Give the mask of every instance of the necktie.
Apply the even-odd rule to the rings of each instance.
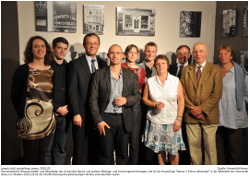
[[[184,66],[182,65],[179,66],[179,70],[177,76],[179,78],[180,78],[182,71],[182,70]]]
[[[91,65],[92,72],[93,74],[96,70],[95,65],[95,59],[92,59],[91,62],[92,62]]]
[[[201,67],[203,66],[198,66],[198,70],[196,74],[196,79],[198,85],[202,72],[201,74]]]

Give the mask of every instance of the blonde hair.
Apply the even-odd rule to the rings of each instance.
[[[231,46],[229,45],[220,45],[217,50],[219,54],[220,52],[220,51],[224,49],[225,50],[228,52],[230,52],[231,56],[233,56],[233,50]]]
[[[157,51],[158,47],[155,42],[149,42],[145,45],[145,49],[149,46],[157,47],[156,48]]]

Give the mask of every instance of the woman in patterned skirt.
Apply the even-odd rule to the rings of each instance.
[[[23,164],[28,165],[41,165],[45,164],[45,154],[51,138],[51,134],[53,134],[55,127],[55,121],[53,112],[52,97],[52,90],[53,86],[52,82],[53,70],[49,64],[52,58],[52,53],[49,45],[45,39],[39,36],[33,36],[28,42],[24,53],[25,59],[25,63],[17,68],[13,76],[11,94],[11,99],[18,116],[17,123],[17,135],[22,138],[23,152],[24,152],[23,159]]]
[[[146,125],[143,137],[144,144],[158,154],[158,163],[162,165],[166,164],[166,153],[169,153],[169,158],[170,164],[174,165],[178,165],[179,159],[178,150],[185,150],[185,145],[182,138],[181,126],[182,122],[182,117],[184,110],[184,100],[183,89],[181,84],[178,78],[168,73],[169,61],[166,55],[158,55],[155,60],[154,63],[158,74],[148,79],[148,82],[146,83],[143,95],[143,101],[148,107],[147,118]]]

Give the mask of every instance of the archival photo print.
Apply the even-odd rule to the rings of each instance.
[[[83,7],[84,15],[83,32],[83,34],[94,33],[99,34],[97,35],[102,35],[104,30],[104,6],[98,5],[84,5]]]
[[[243,36],[248,36],[248,7],[245,7],[243,13]]]
[[[59,32],[74,33],[76,32],[76,28],[77,16],[76,17],[77,8],[76,3],[69,2],[55,1],[35,1],[35,11],[36,19],[35,17],[36,23],[36,31],[40,31]]]
[[[36,31],[47,31],[48,27],[47,26],[48,21],[47,16],[47,2],[45,1],[36,1],[34,2],[35,8],[35,17]]]
[[[181,11],[180,16],[180,37],[200,37],[201,25],[202,12],[196,11]]]
[[[236,32],[236,9],[230,9],[226,10],[223,10],[222,32],[222,37],[224,37],[235,36]]]
[[[117,35],[130,36],[155,36],[155,10],[153,9],[147,9],[129,8],[117,7],[117,29],[116,33]]]
[[[248,51],[240,51],[240,66],[244,67],[246,70],[247,72],[248,70]]]

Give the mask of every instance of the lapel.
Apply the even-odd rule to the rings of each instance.
[[[174,66],[174,74],[176,77],[177,74],[178,66],[177,62]]]
[[[106,67],[105,70],[104,77],[104,81],[107,88],[107,96],[110,96],[111,87],[110,74],[110,67]],[[108,102],[109,104],[110,97],[108,97]]]
[[[128,78],[128,74],[125,73],[127,72],[126,69],[122,68],[123,78],[123,89],[122,96],[124,96],[124,93],[128,84],[129,79]]]
[[[91,74],[87,60],[85,56],[85,54],[83,54],[82,57],[81,64],[83,65],[83,69],[89,74]]]
[[[211,68],[211,66],[209,62],[207,61],[205,66],[202,72],[202,74],[200,80],[198,84],[198,87],[201,86],[204,81],[206,81],[209,76]]]
[[[196,67],[195,64],[192,64],[188,66],[188,73],[189,77],[191,80],[191,81],[195,87],[196,89],[196,82],[195,67]]]
[[[102,59],[100,59],[97,55],[96,58],[98,65],[98,69],[105,67],[103,66],[103,62]]]
[[[178,66],[177,68],[178,64],[176,62],[175,65],[174,63],[169,71],[171,74],[172,72],[172,75],[177,76],[177,72]],[[171,70],[172,71],[170,71],[170,70]]]

